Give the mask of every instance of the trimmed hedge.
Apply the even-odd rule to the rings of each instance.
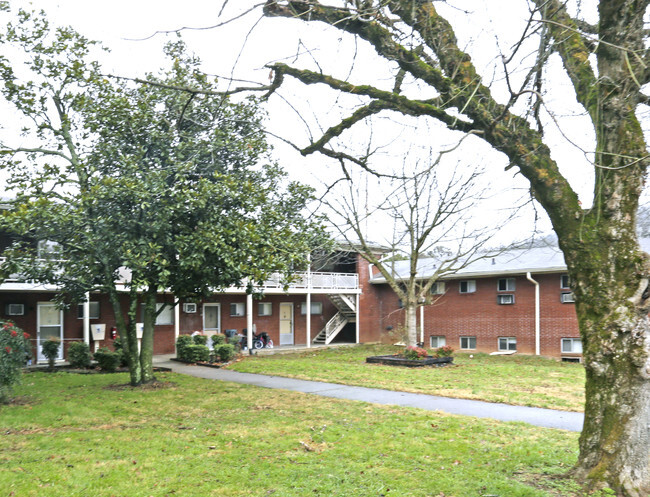
[[[234,358],[236,354],[235,351],[235,347],[231,344],[220,344],[215,349],[216,354],[222,362],[226,362]]]
[[[209,359],[210,352],[208,347],[206,345],[190,344],[185,346],[180,350],[178,352],[178,358],[185,362],[207,362]]]
[[[91,355],[89,345],[84,342],[73,342],[68,346],[67,357],[68,361],[72,367],[77,368],[86,368],[90,367],[91,361]]]
[[[95,359],[102,370],[108,372],[115,372],[120,362],[120,353],[112,351],[106,347],[101,347],[94,355]]]

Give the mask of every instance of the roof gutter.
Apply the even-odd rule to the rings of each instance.
[[[533,279],[530,272],[526,272],[526,277],[529,281],[535,285],[535,355],[540,356],[540,300],[539,283]]]

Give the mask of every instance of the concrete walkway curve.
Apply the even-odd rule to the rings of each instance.
[[[159,357],[158,360],[154,359],[155,365],[169,368],[174,372],[202,378],[246,384],[266,388],[281,389],[334,398],[361,401],[378,404],[411,407],[433,411],[441,411],[446,413],[484,418],[489,418],[501,421],[513,421],[524,422],[535,426],[580,432],[583,424],[583,413],[562,411],[452,398],[379,389],[303,380],[257,374],[243,373],[222,369],[188,365],[173,361],[166,357]]]

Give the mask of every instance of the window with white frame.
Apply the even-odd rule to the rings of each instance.
[[[312,300],[311,305],[311,314],[314,315],[318,315],[322,314],[322,302],[313,302]],[[306,315],[306,308],[307,310],[306,302],[302,302],[301,305],[301,313],[302,315]]]
[[[476,349],[476,337],[474,336],[461,336],[460,339],[460,349],[463,350],[469,350]]]
[[[570,287],[570,282],[569,275],[567,274],[562,274],[561,276],[560,287],[563,289],[569,289]]]
[[[268,302],[261,302],[259,303],[258,304],[258,316],[271,316],[272,314],[272,303]]]
[[[498,351],[517,351],[517,344],[516,337],[498,337]]]
[[[561,343],[561,347],[562,353],[582,353],[582,342],[580,338],[562,338]]]
[[[230,306],[230,316],[233,317],[241,317],[245,316],[245,304],[243,303],[231,303]]]
[[[564,292],[562,293],[561,294],[561,302],[564,303],[572,303],[576,301],[572,292]]]
[[[95,302],[91,301],[89,304],[89,319],[99,319],[100,315],[100,306],[99,302]],[[78,304],[78,319],[84,319],[84,304]]]
[[[476,292],[476,281],[474,280],[461,280],[459,283],[459,292],[463,294],[472,293]]]
[[[440,295],[444,294],[446,289],[445,286],[445,282],[443,281],[437,281],[435,282],[434,282],[431,288],[431,294],[436,295]]]
[[[430,336],[430,347],[433,348],[437,348],[441,347],[446,346],[446,337],[444,336]]]
[[[499,305],[510,305],[515,303],[515,299],[514,294],[501,294],[497,295],[497,301]]]
[[[511,291],[509,292],[515,291],[515,278],[501,278],[499,279],[498,280],[498,291]]]
[[[168,304],[162,303],[156,303],[156,310],[157,314],[155,322],[155,325],[174,325],[174,306]],[[144,321],[144,314],[145,304],[141,304],[142,316],[142,321]]]

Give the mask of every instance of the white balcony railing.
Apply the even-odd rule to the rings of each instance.
[[[355,290],[359,288],[358,274],[342,273],[312,272],[310,273],[304,272],[294,273],[292,280],[288,285],[288,288],[297,289],[330,290]],[[284,288],[284,283],[281,273],[275,273],[264,283],[263,288]]]

